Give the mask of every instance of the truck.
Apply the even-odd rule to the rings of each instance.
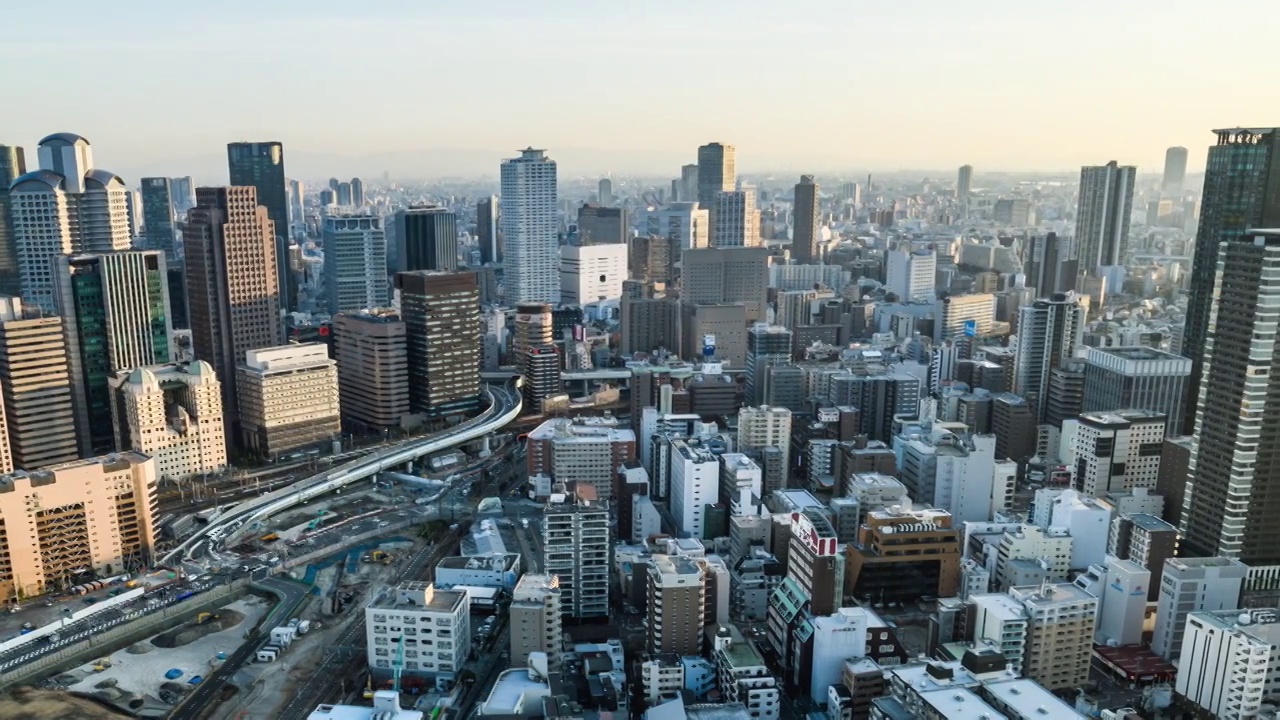
[[[219,616],[217,614],[210,612],[202,612],[197,615],[197,624],[205,624],[212,621],[217,620]]]
[[[269,543],[277,541],[280,537],[278,533],[272,532],[259,537],[259,540],[264,543]]]
[[[297,626],[297,631],[299,635],[304,635],[310,630],[311,626],[311,621],[307,620],[300,620]]]

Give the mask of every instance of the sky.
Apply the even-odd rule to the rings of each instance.
[[[386,170],[399,177],[496,175],[498,162],[526,146],[543,147],[560,163],[562,177],[641,173],[675,177],[701,144],[715,140],[737,146],[739,172],[948,171],[967,162],[982,171],[1063,171],[1113,160],[1158,173],[1168,145],[1187,146],[1192,171],[1202,168],[1213,127],[1280,126],[1280,74],[1270,42],[1254,33],[1280,28],[1280,3],[1238,0],[1228,8],[1202,0],[880,0],[484,0],[223,0],[214,4],[150,0],[61,0],[55,3],[6,3],[0,37],[0,143],[31,147],[50,132],[77,132],[92,141],[97,165],[126,176],[191,174],[206,182],[225,181],[225,143],[234,140],[284,141],[287,173],[299,177],[374,175]]]

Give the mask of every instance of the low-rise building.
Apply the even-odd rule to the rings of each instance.
[[[398,670],[401,678],[419,678],[434,682],[437,687],[448,688],[455,682],[470,651],[469,603],[467,592],[437,589],[431,582],[405,582],[397,586],[384,588],[365,608],[367,652],[371,674],[376,682],[388,681]]]
[[[932,509],[912,509],[908,503],[896,510],[874,510],[867,513],[856,540],[846,546],[845,593],[870,602],[911,602],[924,595],[943,597],[955,596],[959,588],[960,532],[953,527],[950,512]]]

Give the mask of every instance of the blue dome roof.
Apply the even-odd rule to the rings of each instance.
[[[88,140],[82,136],[74,133],[62,132],[52,134],[39,141],[39,145],[43,145],[55,141],[59,141],[74,145],[82,141],[86,145],[90,144]]]
[[[21,185],[31,182],[38,182],[43,183],[51,188],[57,188],[62,186],[64,182],[64,177],[56,172],[45,169],[38,169],[19,176],[9,186],[9,190],[15,190]]]

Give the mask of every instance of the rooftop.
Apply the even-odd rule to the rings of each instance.
[[[1038,720],[1083,720],[1084,716],[1077,712],[1047,689],[1030,679],[1021,678],[1010,680],[987,683],[984,688],[997,705],[1009,709],[1020,717],[1034,717]]]
[[[1083,603],[1096,605],[1098,599],[1081,588],[1069,583],[1045,583],[1041,585],[1014,587],[1009,590],[1011,596],[1021,601],[1031,609],[1044,609],[1055,605],[1067,603]]]
[[[1162,519],[1146,513],[1132,513],[1127,516],[1134,525],[1149,532],[1177,532],[1177,528]]]
[[[399,709],[399,694],[392,691],[379,691],[374,694],[373,707],[342,705],[320,705],[309,715],[307,720],[423,720],[424,714],[420,711]]]
[[[970,690],[962,689],[948,689],[922,693],[920,698],[942,718],[953,719],[1000,720],[1008,717],[997,711]]]
[[[469,601],[466,591],[438,589],[431,583],[423,582],[405,582],[396,586],[384,588],[368,605],[367,609],[417,609],[425,611],[446,612],[455,612],[461,605],[464,609]]]
[[[1164,414],[1148,410],[1132,409],[1121,409],[1104,412],[1094,412],[1082,413],[1079,417],[1081,422],[1097,426],[1113,426],[1126,427],[1138,422],[1155,422],[1164,423],[1168,417]]]
[[[1022,605],[1009,595],[1002,593],[982,593],[970,596],[971,600],[996,618],[1004,621],[1025,620],[1026,616]]]
[[[540,701],[541,698],[550,696],[550,689],[547,681],[536,679],[531,676],[527,668],[505,670],[499,675],[483,704],[479,714],[484,715],[525,715],[527,706],[532,709],[531,704]]]

